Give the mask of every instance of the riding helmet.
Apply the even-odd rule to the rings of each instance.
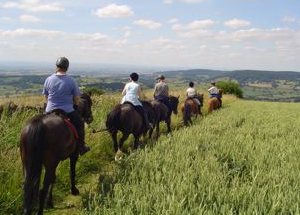
[[[164,80],[165,79],[164,75],[160,75],[155,79],[158,80]]]
[[[59,57],[56,62],[56,66],[59,68],[66,70],[68,70],[69,64],[69,60],[65,57]]]

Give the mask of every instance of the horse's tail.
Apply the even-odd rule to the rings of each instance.
[[[190,118],[191,110],[191,106],[187,103],[189,102],[185,102],[184,105],[184,111],[183,115],[184,125],[186,125],[187,127],[188,123],[188,122]]]
[[[120,124],[119,121],[121,110],[121,105],[117,105],[107,116],[106,125],[107,130],[110,132],[118,128],[116,127]]]
[[[25,176],[24,187],[24,212],[30,212],[32,209],[37,199],[39,191],[40,178],[42,167],[42,161],[44,145],[43,141],[45,134],[45,126],[42,121],[42,116],[38,116],[33,118],[22,131],[20,143],[21,143],[21,153],[24,171]]]

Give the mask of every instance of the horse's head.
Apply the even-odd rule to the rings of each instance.
[[[224,89],[219,89],[219,94],[221,98],[222,96],[224,91],[222,90]]]
[[[92,108],[92,102],[91,95],[87,93],[83,93],[80,97],[80,101],[78,105],[78,109],[77,109],[84,121],[89,124],[90,123],[93,121],[92,111],[91,106]]]
[[[177,108],[178,108],[179,99],[179,95],[178,97],[174,96],[170,96],[169,98],[169,102],[172,110],[174,114],[177,114],[178,112]]]

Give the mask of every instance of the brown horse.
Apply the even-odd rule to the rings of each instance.
[[[156,138],[158,138],[160,134],[160,130],[159,126],[161,121],[165,121],[165,122],[167,126],[167,132],[170,133],[171,131],[171,113],[177,114],[178,112],[177,108],[178,108],[179,99],[179,95],[178,97],[173,96],[169,96],[169,102],[171,110],[169,110],[169,108],[164,103],[157,100],[153,100],[151,103],[155,112],[156,118],[156,122],[155,126],[156,130]],[[150,129],[149,135],[151,136],[152,132]]]
[[[51,114],[35,116],[28,122],[21,132],[20,147],[21,156],[25,180],[24,183],[24,209],[23,213],[27,215],[31,214],[35,207],[38,199],[39,201],[38,211],[37,214],[43,214],[44,203],[47,197],[47,207],[53,207],[52,194],[53,185],[56,177],[56,169],[60,161],[70,158],[70,167],[71,193],[78,196],[79,192],[75,185],[75,168],[78,157],[78,153],[75,135],[70,126],[65,120],[64,118],[56,114]],[[84,110],[81,115],[86,123],[90,123],[93,119],[91,113],[91,108],[92,102],[90,96],[84,93],[81,97],[81,101],[78,107],[79,110]],[[39,193],[40,179],[43,165],[45,168],[45,174],[42,188]]]
[[[210,113],[214,110],[216,110],[220,108],[221,108],[222,104],[220,100],[221,99],[215,98],[217,97],[213,97],[209,99],[208,102],[208,113]],[[219,89],[219,94],[220,98],[222,98],[223,90],[221,89]]]
[[[198,104],[191,98],[187,98],[181,108],[182,114],[183,112],[183,117],[184,125],[187,126],[190,124],[192,124],[191,116],[193,115],[196,117],[199,115],[203,116],[202,115],[201,109],[198,109]],[[198,94],[194,97],[200,102],[200,107],[203,106],[203,94]]]
[[[125,102],[114,107],[112,111],[108,114],[106,122],[106,129],[111,135],[115,152],[122,152],[122,147],[124,142],[125,142],[131,133],[134,137],[134,144],[133,148],[136,149],[139,144],[139,139],[142,134],[146,134],[147,130],[144,126],[143,119],[141,115],[130,102]],[[141,101],[141,102],[150,122],[154,124],[155,122],[155,114],[150,102],[146,101]],[[117,135],[118,131],[121,131],[122,136],[118,142]],[[117,161],[117,154],[115,158]]]

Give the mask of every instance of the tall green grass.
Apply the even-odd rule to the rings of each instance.
[[[164,137],[152,147],[147,147],[130,156],[119,165],[116,179],[110,186],[112,190],[108,193],[100,189],[98,193],[91,195],[89,199],[89,209],[88,214],[299,214],[300,197],[299,193],[300,185],[299,164],[300,141],[299,137],[300,125],[300,104],[256,102],[250,101],[238,101],[223,109],[206,117],[197,125],[177,131],[170,137]]]
[[[77,167],[77,182],[82,196],[73,201],[69,194],[69,162],[65,161],[60,164],[57,170],[57,178],[54,190],[54,201],[55,209],[46,210],[46,214],[298,214],[300,198],[299,189],[299,173],[300,167],[298,156],[300,149],[300,142],[298,137],[300,128],[300,104],[258,102],[237,100],[229,96],[224,96],[224,108],[210,115],[206,115],[206,97],[204,109],[205,117],[194,120],[194,126],[183,128],[181,114],[172,117],[173,136],[162,135],[158,142],[151,141],[144,147],[128,155],[119,163],[115,162],[111,139],[107,132],[93,134],[92,129],[103,128],[107,113],[122,99],[119,94],[108,94],[93,97],[93,106],[94,122],[86,128],[86,141],[91,147],[91,151],[79,159]],[[10,116],[2,114],[0,125],[0,202],[1,214],[20,214],[22,207],[22,168],[18,146],[20,132],[26,120],[37,114],[33,111],[17,112]],[[184,99],[184,90],[171,92],[175,95],[180,95],[180,101]],[[127,142],[126,147],[130,146],[132,142],[132,137]],[[166,128],[162,125],[162,133],[166,133]],[[149,99],[152,92],[145,92]]]

